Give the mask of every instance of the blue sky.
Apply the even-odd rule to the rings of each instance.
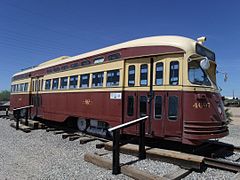
[[[228,81],[224,83],[222,74],[218,74],[218,83],[222,89],[222,95],[231,96],[234,89],[235,96],[240,96],[240,75],[239,77],[240,67],[238,63],[239,58],[240,26],[240,10],[239,12],[240,2],[236,1],[221,1],[213,0],[209,1],[205,0],[197,1],[190,0],[186,1],[168,0],[164,1],[158,0],[153,0],[149,1],[145,0],[122,0],[120,1],[108,0],[95,1],[91,0],[85,1],[73,0],[69,1],[65,0],[20,0],[0,0],[0,90],[9,89],[11,76],[23,68],[33,66],[50,59],[64,55],[72,56],[96,49],[126,41],[147,36],[162,35],[181,35],[195,39],[201,36],[207,36],[206,46],[213,50],[216,54],[218,66],[218,70],[228,73]]]

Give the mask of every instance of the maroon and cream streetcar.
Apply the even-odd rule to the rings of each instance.
[[[108,128],[148,115],[149,117],[146,123],[146,131],[149,137],[166,139],[193,145],[200,144],[209,139],[221,138],[229,134],[222,99],[216,84],[216,62],[214,53],[202,45],[204,38],[200,38],[197,42],[188,38],[177,36],[155,36],[134,40],[75,56],[71,57],[62,57],[48,61],[30,69],[19,72],[13,76],[11,90],[11,109],[29,105],[34,105],[30,116],[58,122],[73,121],[80,130],[105,136]],[[131,127],[124,130],[126,134],[136,134],[138,127]]]

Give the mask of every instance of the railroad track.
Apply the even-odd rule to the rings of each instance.
[[[229,171],[233,172],[237,173],[235,172],[240,172],[240,164],[234,163],[233,162],[219,159],[209,158],[205,157],[203,161],[205,165],[206,165],[210,167],[216,168]]]
[[[239,178],[240,174],[240,163],[238,163],[240,160],[240,147],[238,147],[227,144],[215,142],[208,142],[221,147],[217,152],[213,152],[214,156],[217,156],[213,158],[203,156],[203,161],[202,159],[203,166],[208,167],[220,169],[233,172],[236,173],[236,177]],[[102,143],[97,143],[96,148],[101,148],[105,147],[107,142],[112,142],[108,139],[106,139],[99,137],[94,136],[94,135],[81,132],[78,132],[74,129],[67,128],[50,124],[48,124],[42,123],[46,126],[42,129],[44,129],[48,132],[52,132],[55,135],[61,135],[63,139],[67,139],[71,141],[79,140],[80,144],[84,144],[90,142],[98,140],[102,142]],[[239,158],[237,158],[234,162],[226,159],[218,159],[218,154],[224,154],[225,149],[227,151],[232,150],[232,154],[233,153],[239,154]],[[186,171],[181,170],[180,172],[175,175],[175,176],[177,180],[180,176],[182,178],[187,175],[193,171],[195,167],[191,167],[191,163],[189,163]],[[129,154],[135,154],[130,151],[134,151],[132,149],[124,153]],[[193,154],[188,153],[189,157],[193,155]],[[173,163],[177,163],[176,159],[173,161]],[[185,160],[187,161],[188,158],[186,156]],[[151,150],[153,148],[149,147],[147,147]],[[165,149],[165,151],[169,151],[167,150]],[[182,162],[181,160],[180,165]],[[136,152],[135,155],[137,154]]]

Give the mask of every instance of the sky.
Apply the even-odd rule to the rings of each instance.
[[[218,84],[222,90],[221,94],[227,96],[232,96],[234,90],[234,95],[240,97],[240,67],[238,63],[239,59],[240,25],[240,1],[234,0],[230,1],[204,0],[192,1],[194,0],[123,0],[119,1],[113,0],[89,0],[85,1],[75,0],[11,0],[0,0],[0,90],[10,89],[11,76],[22,69],[37,65],[43,62],[63,55],[72,56],[100,48],[135,39],[144,37],[160,35],[179,35],[195,39],[202,36],[207,36],[207,41],[203,44],[216,53],[218,71],[217,80]],[[224,83],[224,77],[223,73],[228,73],[228,80]]]

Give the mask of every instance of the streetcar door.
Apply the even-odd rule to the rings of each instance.
[[[35,77],[37,78],[33,78],[31,84],[31,103],[34,107],[32,108],[31,115],[33,117],[39,117],[40,114],[42,114],[42,110],[41,106],[42,102],[41,103],[42,99],[40,92],[42,89],[43,84],[42,84],[43,82],[41,78],[39,77]]]
[[[179,66],[180,62],[176,60],[169,62],[169,68],[168,66],[169,72],[169,79],[168,77],[169,82],[169,86],[172,87],[173,91],[166,91],[165,94],[165,108],[164,129],[164,134],[166,138],[170,137],[175,138],[177,139],[181,137],[182,131],[182,109],[181,107],[182,103],[182,99],[181,80],[181,76],[178,75],[181,73],[180,68],[182,66]]]
[[[164,120],[165,116],[164,111],[165,113],[164,96],[164,92],[158,91],[156,92],[154,92],[154,99],[153,97],[151,104],[152,102],[152,114],[151,125],[151,129],[153,136],[157,136],[162,137],[164,136]]]

